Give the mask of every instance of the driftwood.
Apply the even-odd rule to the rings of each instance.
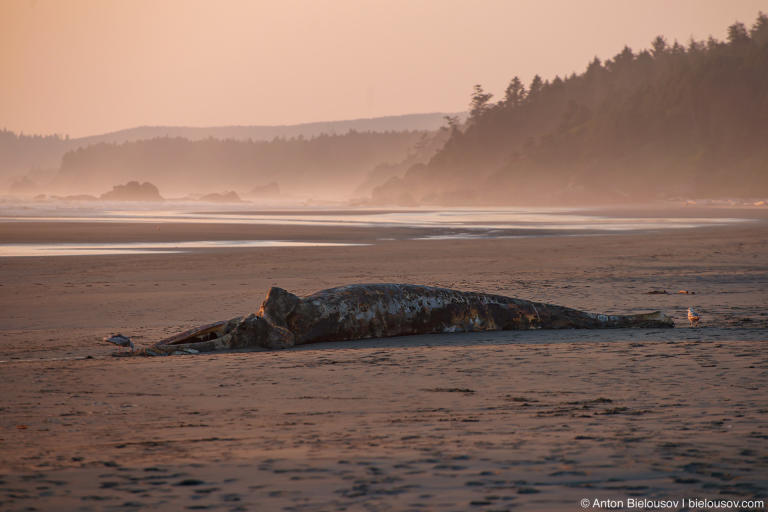
[[[659,312],[635,315],[609,315],[589,313],[565,307],[496,295],[406,284],[361,284],[324,290],[305,297],[299,297],[277,287],[271,288],[258,313],[201,326],[163,340],[140,352],[149,355],[204,352],[228,349],[253,348],[280,349],[308,343],[435,333],[541,329],[654,328],[666,328],[675,326],[671,318]]]

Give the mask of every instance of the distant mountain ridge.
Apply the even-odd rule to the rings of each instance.
[[[456,114],[438,113],[412,114],[288,125],[221,126],[207,127],[161,126],[142,126],[101,134],[76,138],[58,135],[25,135],[4,129],[0,130],[0,190],[30,181],[29,177],[36,181],[44,176],[52,176],[60,166],[62,157],[65,153],[101,143],[118,144],[158,138],[181,138],[193,141],[208,139],[268,141],[277,138],[289,139],[302,137],[307,139],[323,135],[342,135],[350,131],[375,133],[417,131],[435,131],[445,124],[445,118]],[[466,116],[461,112],[460,117]]]
[[[161,137],[179,137],[191,140],[201,140],[206,138],[244,140],[270,140],[276,137],[290,138],[303,136],[307,138],[325,134],[344,134],[351,130],[363,132],[412,131],[434,131],[445,125],[445,116],[464,115],[453,113],[441,113],[423,113],[334,121],[304,123],[288,125],[242,125],[202,127],[166,126],[140,126],[97,135],[77,138],[70,140],[81,145],[103,142],[112,142],[117,143]]]

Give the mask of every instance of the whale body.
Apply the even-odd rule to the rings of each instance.
[[[258,312],[245,317],[239,317],[198,327],[159,342],[143,352],[156,355],[180,352],[194,353],[226,349],[251,348],[280,349],[309,343],[437,333],[540,329],[655,328],[674,327],[672,319],[658,311],[652,313],[632,315],[610,315],[591,313],[570,308],[498,295],[408,284],[355,284],[320,291],[308,296],[300,297],[281,288],[272,287]]]

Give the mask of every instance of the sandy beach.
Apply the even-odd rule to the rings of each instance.
[[[98,223],[0,223],[1,243],[39,242],[276,239],[354,242],[361,246],[200,250],[177,254],[0,258],[0,510],[41,510],[578,510],[582,498],[765,498],[768,493],[768,358],[768,224],[760,214],[753,221],[729,226],[636,233],[459,240],[414,240],[408,228],[312,228],[296,226]],[[101,337],[121,331],[142,346],[193,326],[256,311],[269,287],[275,284],[300,295],[347,283],[404,282],[496,293],[605,313],[635,313],[660,309],[675,317],[677,328],[668,330],[552,331],[435,335],[312,345],[278,352],[253,351],[157,358],[118,358]],[[689,305],[702,312],[702,327],[690,329],[684,316]]]

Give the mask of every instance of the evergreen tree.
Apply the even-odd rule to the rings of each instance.
[[[503,103],[507,107],[515,108],[522,104],[525,98],[526,94],[525,88],[519,78],[516,75],[510,82],[505,91],[505,95]]]
[[[485,92],[480,84],[476,84],[474,87],[474,91],[471,98],[469,116],[470,120],[475,121],[483,115],[488,108],[490,100],[492,99],[493,95]]]

